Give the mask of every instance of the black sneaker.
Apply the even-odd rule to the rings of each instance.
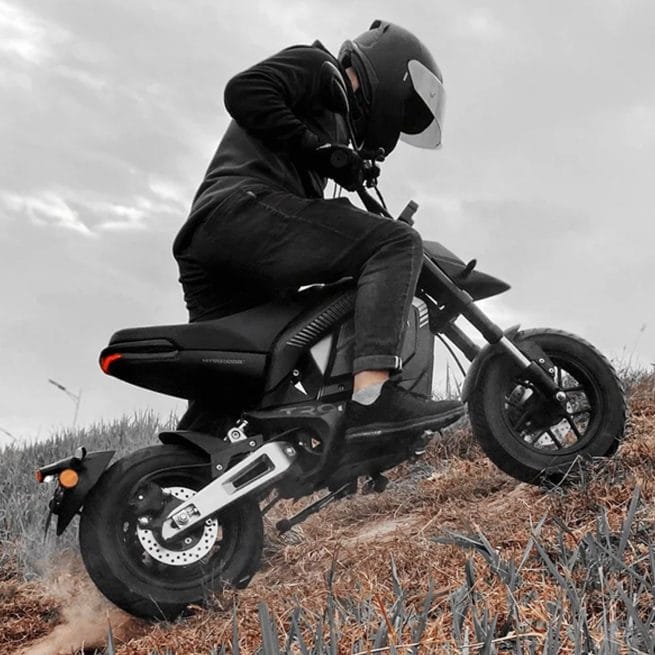
[[[401,438],[414,436],[423,431],[437,431],[455,422],[465,414],[465,408],[461,402],[454,400],[434,401],[424,396],[410,392],[389,381],[383,385],[380,396],[370,405],[363,405],[352,400],[347,403],[345,413],[346,440],[353,442],[364,442],[378,438],[391,437]]]

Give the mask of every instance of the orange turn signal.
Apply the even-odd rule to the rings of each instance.
[[[79,482],[79,475],[75,470],[71,469],[65,469],[60,472],[58,477],[60,485],[65,488],[68,489],[74,488]]]
[[[41,470],[37,470],[35,473],[35,477],[38,483],[42,483],[44,479],[44,476]]]

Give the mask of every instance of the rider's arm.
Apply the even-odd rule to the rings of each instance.
[[[294,153],[312,150],[324,141],[307,126],[299,116],[307,113],[320,100],[320,72],[322,64],[328,59],[328,55],[317,48],[307,46],[287,49],[255,65],[231,79],[226,86],[224,97],[227,110],[239,125],[255,137],[259,138],[272,148]]]

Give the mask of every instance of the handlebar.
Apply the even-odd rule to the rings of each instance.
[[[385,207],[382,197],[377,189],[377,181],[380,171],[375,162],[383,162],[387,156],[384,148],[378,148],[374,150],[366,150],[355,146],[354,150],[364,163],[364,184],[355,190],[367,210],[378,215],[393,219],[393,217]],[[351,143],[356,145],[357,141],[350,117],[348,95],[344,83],[333,84],[333,89],[341,107],[337,112],[344,118]],[[418,208],[418,204],[411,200],[397,219],[413,226],[413,216]],[[369,188],[376,188],[382,204],[372,197],[366,190],[365,186]],[[343,81],[341,74],[334,75],[334,71],[330,70],[333,79]]]
[[[393,219],[393,216],[389,213],[387,209],[368,193],[365,188],[362,186],[356,190],[356,191],[365,207],[369,212]]]
[[[353,150],[361,159],[364,165],[363,171],[364,175],[363,184],[355,190],[365,207],[370,212],[390,219],[394,218],[387,209],[376,185],[380,170],[375,162],[382,162],[385,158],[384,148],[379,148],[374,151],[354,148]],[[414,222],[413,217],[418,208],[418,204],[411,200],[398,217],[400,221],[412,226]],[[330,163],[337,168],[348,164],[348,157],[344,151],[338,149],[330,156]],[[372,197],[365,188],[375,187],[381,202]]]

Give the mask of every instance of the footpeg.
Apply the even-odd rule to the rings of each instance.
[[[387,487],[389,483],[389,479],[385,476],[381,474],[376,474],[369,479],[362,487],[362,495],[368,495],[374,493],[382,493]]]
[[[417,440],[414,445],[413,456],[421,456],[426,452],[426,448],[429,442],[433,437],[435,433],[432,431],[425,431]]]

